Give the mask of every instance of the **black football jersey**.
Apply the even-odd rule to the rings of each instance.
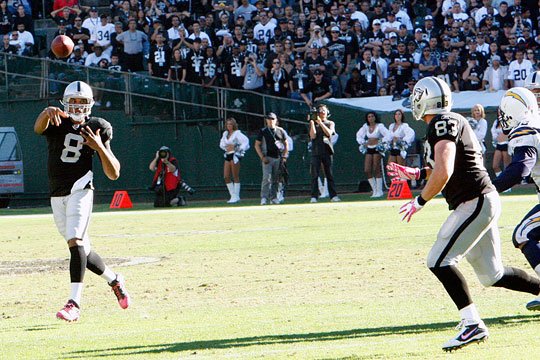
[[[424,145],[424,161],[432,168],[434,168],[435,162],[435,146],[438,141],[443,140],[450,140],[456,144],[456,153],[454,161],[454,171],[442,192],[451,210],[456,208],[460,204],[495,190],[492,184],[487,171],[483,163],[482,149],[474,132],[465,118],[459,114],[451,112],[440,114],[435,116],[430,122],[427,129],[426,141]]]
[[[68,119],[62,119],[60,126],[54,126],[50,125],[43,133],[46,137],[48,145],[48,171],[50,194],[52,196],[65,196],[70,194],[74,183],[80,179],[92,170],[93,155],[96,151],[85,145],[83,145],[84,139],[80,134],[81,126],[87,126],[91,128],[94,133],[100,128],[100,133],[101,139],[104,144],[112,139],[113,132],[111,124],[102,118],[92,117],[83,124],[79,125],[75,124]],[[82,187],[92,188],[92,181],[90,181]]]

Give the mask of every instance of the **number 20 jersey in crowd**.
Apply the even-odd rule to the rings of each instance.
[[[436,115],[430,122],[427,129],[426,140],[424,147],[424,158],[425,162],[429,167],[434,168],[435,162],[435,145],[441,140],[448,140],[456,143],[456,152],[454,162],[454,171],[442,192],[451,210],[455,209],[462,203],[468,201],[495,190],[492,184],[487,171],[483,163],[482,150],[481,146],[474,132],[465,118],[459,114],[451,112]]]
[[[48,171],[50,195],[52,197],[69,195],[74,189],[93,188],[92,182],[93,178],[92,166],[93,158],[95,151],[86,145],[83,145],[84,139],[80,134],[81,128],[87,126],[95,133],[99,128],[101,140],[104,144],[112,139],[112,127],[109,122],[101,118],[92,117],[82,124],[75,124],[70,119],[64,118],[59,126],[50,125],[43,133],[46,137],[48,145]]]

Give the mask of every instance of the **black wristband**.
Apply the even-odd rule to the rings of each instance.
[[[416,199],[418,203],[420,206],[424,206],[427,202],[427,200],[425,200],[420,194]]]
[[[423,167],[420,171],[420,175],[419,180],[423,180],[426,179],[427,175],[427,170],[424,168]]]

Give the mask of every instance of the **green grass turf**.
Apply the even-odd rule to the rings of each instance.
[[[218,203],[190,203],[189,207],[156,211],[138,203],[131,211],[107,211],[106,206],[97,206],[90,229],[94,249],[110,262],[118,262],[116,258],[152,258],[160,261],[114,268],[125,275],[134,302],[128,311],[120,309],[104,280],[87,271],[80,322],[64,323],[53,317],[69,296],[68,249],[57,232],[48,209],[3,210],[0,214],[0,359],[227,359],[231,358],[324,359],[531,359],[540,352],[538,337],[540,314],[528,312],[523,306],[533,296],[495,288],[483,289],[466,261],[460,266],[469,281],[472,295],[490,331],[490,339],[482,345],[472,345],[450,355],[441,350],[441,344],[455,335],[459,314],[439,283],[425,266],[425,258],[441,224],[449,213],[443,199],[433,200],[407,224],[400,223],[397,211],[405,201],[367,200],[367,195],[349,195],[340,203],[307,204],[307,198],[292,200],[295,204],[255,207],[255,200],[228,207]],[[500,223],[504,263],[523,268],[532,273],[522,254],[511,245],[510,237],[514,226],[537,201],[534,195],[518,195],[519,191],[503,197],[503,213]]]

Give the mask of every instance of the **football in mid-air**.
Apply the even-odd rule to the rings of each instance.
[[[67,36],[63,35],[59,35],[54,38],[51,44],[51,50],[57,58],[65,58],[69,56],[72,52],[74,48],[74,44],[72,40]]]

